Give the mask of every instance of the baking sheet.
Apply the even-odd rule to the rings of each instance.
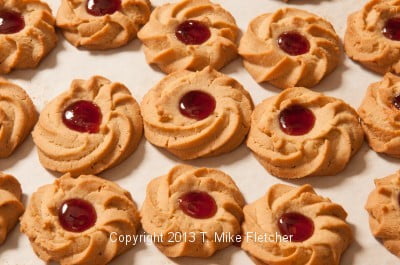
[[[391,265],[400,264],[400,260],[390,253],[371,235],[368,224],[368,216],[364,206],[369,192],[374,188],[373,179],[391,174],[399,168],[399,160],[376,154],[365,143],[343,172],[336,176],[307,178],[295,181],[287,181],[275,178],[266,172],[244,145],[232,152],[215,158],[199,159],[188,163],[195,166],[202,166],[219,168],[232,176],[242,192],[247,202],[251,202],[262,196],[272,184],[283,183],[294,185],[312,184],[319,194],[330,198],[344,207],[349,214],[348,221],[354,229],[355,241],[343,255],[341,265]],[[76,49],[60,36],[60,40],[56,48],[45,58],[37,69],[17,71],[5,76],[26,89],[40,112],[47,102],[69,87],[71,80],[78,78],[86,79],[94,75],[102,75],[113,81],[122,82],[130,88],[136,99],[140,102],[145,93],[165,75],[146,63],[139,40],[135,40],[125,47],[109,51],[93,52]],[[251,19],[262,13],[271,12],[281,7],[288,6],[307,10],[327,18],[334,26],[339,36],[343,38],[348,14],[362,7],[367,1],[353,0],[292,0],[287,4],[279,0],[214,0],[231,12],[236,19],[240,30],[245,31]],[[164,174],[180,161],[166,152],[153,146],[143,139],[136,152],[120,165],[100,175],[116,182],[130,191],[139,207],[144,200],[146,184],[153,178]],[[327,95],[341,98],[356,108],[360,104],[368,85],[381,79],[379,75],[370,72],[350,60],[343,54],[340,66],[314,89]],[[159,265],[174,264],[190,265],[205,264],[230,264],[235,265],[254,264],[245,252],[236,247],[231,247],[216,253],[213,257],[206,259],[183,258],[169,259],[162,254],[150,243],[140,243],[131,250],[113,261],[112,265],[147,264]],[[47,171],[40,165],[32,139],[30,136],[10,158],[0,160],[0,170],[15,175],[23,186],[25,205],[29,196],[39,187],[45,184],[52,183],[59,174]],[[44,264],[33,252],[26,237],[20,233],[18,225],[9,235],[8,239],[0,248],[0,265],[29,265]],[[250,76],[241,65],[241,60],[237,59],[221,71],[240,81],[251,94],[256,104],[265,98],[276,94],[281,91],[266,84],[258,85]],[[55,14],[60,1],[48,0]],[[152,0],[153,5],[158,6],[168,1]]]

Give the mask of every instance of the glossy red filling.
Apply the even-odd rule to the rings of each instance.
[[[204,192],[196,191],[186,193],[179,198],[178,201],[180,209],[187,215],[194,218],[199,219],[205,219],[213,217],[217,211],[217,206],[215,201],[213,197],[211,197],[208,193]]]
[[[95,224],[97,219],[97,215],[95,210],[93,206],[88,202],[84,200],[80,199],[70,199],[63,202],[59,210],[59,221],[62,227],[66,230],[72,232],[82,232],[90,228]]]
[[[281,216],[278,222],[278,226],[281,234],[288,236],[294,242],[302,242],[306,240],[312,236],[314,231],[314,225],[313,221],[309,218],[301,214],[293,212],[289,212],[291,213],[286,213]]]
[[[0,10],[0,34],[11,34],[16,33],[22,30],[25,26],[25,24],[23,16],[19,13],[14,11],[8,10]]]
[[[391,18],[386,21],[384,26],[382,30],[383,35],[387,38],[391,40],[399,41],[400,39],[400,17],[393,17],[395,18]]]
[[[98,133],[101,122],[102,116],[100,108],[95,104],[90,101],[81,100],[73,103],[66,108],[62,116],[63,122],[69,129],[81,132]]]
[[[88,0],[86,5],[86,9],[88,13],[94,16],[101,16],[113,14],[121,8],[121,0]]]
[[[185,116],[192,119],[201,120],[206,118],[211,115],[214,111],[216,106],[216,102],[214,98],[210,94],[197,90],[191,91],[187,93],[180,99],[179,106],[180,113]]]
[[[289,31],[291,32],[287,32],[283,33],[279,36],[277,41],[280,48],[285,52],[290,55],[294,56],[304,54],[308,52],[310,48],[310,45],[308,40],[302,35],[294,31]]]
[[[211,35],[211,33],[209,29],[206,25],[201,22],[194,20],[188,20],[178,25],[175,34],[178,40],[179,40],[183,43],[189,45],[198,45],[203,43],[209,39]]]
[[[315,117],[311,110],[305,108],[300,105],[293,105],[288,107],[281,111],[279,118],[280,126],[282,131],[289,135],[297,136],[306,134],[314,127],[315,121]]]

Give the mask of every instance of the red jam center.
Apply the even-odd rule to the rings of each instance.
[[[64,111],[62,118],[64,123],[69,129],[81,132],[96,133],[99,131],[100,123],[101,123],[102,115],[99,107],[90,101],[81,100],[76,102],[75,102],[68,106]]]
[[[400,110],[400,95],[397,95],[397,96],[393,98],[392,103],[396,108]]]
[[[307,134],[313,127],[315,123],[315,117],[312,111],[299,105],[293,105],[286,108],[280,113],[279,118],[280,126],[282,131],[287,134],[295,136]]]
[[[298,33],[293,31],[289,31],[291,32],[287,32],[283,33],[279,36],[277,41],[280,48],[285,52],[290,55],[294,56],[304,54],[308,52],[310,48],[310,46],[309,42],[305,37]]]
[[[213,197],[211,197],[208,193],[204,192],[196,191],[192,191],[194,192],[189,192],[181,196],[178,200],[179,205],[181,210],[187,215],[194,218],[199,219],[205,219],[213,217],[217,211],[217,206],[215,201]]]
[[[302,242],[306,240],[312,236],[314,231],[314,225],[312,220],[305,216],[298,213],[292,212],[290,213],[286,213],[281,216],[278,222],[278,226],[281,234],[291,236],[291,242]]]
[[[16,33],[22,30],[25,26],[25,24],[23,16],[19,13],[14,11],[8,10],[0,10],[0,34],[11,34]]]
[[[207,93],[198,90],[194,90],[187,93],[182,97],[179,103],[179,109],[181,114],[187,117],[192,119],[201,120],[206,118],[214,112],[216,106],[216,102],[214,98]]]
[[[121,6],[121,0],[88,0],[87,2],[86,9],[88,13],[94,16],[103,16],[108,14],[112,14],[119,10]]]
[[[387,38],[391,40],[400,41],[400,17],[395,17],[387,20],[382,30],[383,35]]]
[[[176,37],[183,43],[189,45],[198,45],[203,43],[209,39],[211,35],[211,33],[208,27],[204,24],[198,21],[194,20],[188,20],[184,22],[178,25],[178,26],[175,33]]]
[[[96,222],[97,218],[96,212],[93,206],[88,202],[84,200],[80,199],[69,199],[62,204],[59,210],[59,221],[62,227],[66,230],[72,232],[82,232],[88,229],[93,226]]]

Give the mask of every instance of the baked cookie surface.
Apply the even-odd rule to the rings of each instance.
[[[186,165],[177,165],[168,174],[154,179],[148,184],[146,196],[141,212],[142,224],[145,231],[150,234],[162,235],[163,239],[154,240],[155,245],[166,255],[170,257],[190,256],[195,257],[209,257],[217,251],[227,247],[233,243],[226,240],[215,240],[215,235],[240,235],[240,224],[243,217],[242,208],[244,204],[244,199],[231,177],[219,170],[207,168],[197,168]],[[167,242],[171,235],[185,235],[181,240],[173,240]]]
[[[244,220],[242,227],[244,237],[242,241],[242,248],[257,260],[269,265],[287,264],[310,265],[338,265],[342,254],[353,240],[351,228],[346,222],[347,213],[341,206],[332,202],[328,199],[317,195],[310,185],[295,187],[279,184],[271,187],[262,198],[244,207]],[[271,240],[257,240],[257,236],[269,238]],[[286,236],[290,240],[283,240],[281,236]]]
[[[136,37],[138,30],[148,21],[151,11],[151,3],[147,0],[110,0],[106,1],[94,0],[62,0],[57,14],[56,21],[57,26],[62,29],[64,37],[72,44],[77,47],[81,47],[92,50],[102,50],[116,48],[124,45]]]
[[[184,0],[177,3],[169,3],[156,8],[151,15],[149,22],[139,31],[138,38],[143,42],[145,55],[148,63],[157,65],[163,72],[168,73],[185,69],[194,71],[204,69],[207,65],[218,70],[237,57],[237,47],[236,40],[238,33],[238,28],[234,19],[231,14],[219,5],[206,0]]]
[[[400,172],[396,172],[396,173],[381,179],[376,179],[375,184],[376,188],[370,193],[365,207],[369,214],[369,222],[371,230],[374,236],[380,240],[386,248],[396,256],[400,257],[400,233],[399,229],[400,225]]]
[[[155,145],[163,148],[180,158],[185,160],[218,155],[233,150],[243,141],[249,130],[250,124],[250,118],[253,106],[249,93],[235,80],[208,67],[199,72],[178,71],[169,75],[163,79],[145,95],[141,103],[141,109],[144,121],[145,135],[148,141]]]
[[[117,165],[135,151],[142,137],[143,125],[139,106],[126,86],[120,83],[114,83],[103,77],[95,76],[87,80],[74,80],[69,90],[61,94],[46,105],[40,115],[39,120],[32,133],[33,139],[37,147],[40,161],[45,168],[64,173],[70,172],[74,175],[85,174],[95,174]]]
[[[334,175],[341,171],[361,146],[363,142],[363,131],[356,111],[342,100],[311,91],[305,88],[295,87],[286,89],[278,95],[266,99],[256,107],[252,115],[251,127],[247,141],[247,145],[253,152],[258,160],[272,175],[283,178],[299,178],[316,175]]]
[[[0,74],[8,73],[14,69],[18,69],[35,68],[39,63],[55,46],[57,42],[57,38],[54,26],[55,22],[50,9],[47,3],[37,0],[5,0],[0,3],[0,18],[2,22],[0,26]]]
[[[0,77],[0,158],[9,157],[19,144],[26,138],[37,121],[38,115],[32,101],[27,93],[20,87]]]
[[[396,35],[392,33],[391,24],[395,24],[400,14],[400,3],[395,0],[371,0],[362,9],[352,14],[348,18],[347,27],[344,40],[345,51],[349,57],[365,66],[367,68],[376,72],[383,74],[387,72],[391,72],[400,73],[400,38],[397,39]]]
[[[21,201],[22,192],[20,184],[17,179],[10,175],[5,174],[2,172],[0,172],[0,245],[6,240],[7,234],[16,224],[19,217],[24,213],[24,207]]]
[[[321,79],[334,70],[338,64],[340,56],[339,39],[332,25],[323,18],[309,12],[303,10],[291,8],[284,8],[271,13],[264,14],[257,17],[251,21],[239,44],[239,53],[243,58],[243,65],[256,81],[260,83],[266,81],[277,87],[284,89],[288,87],[299,86],[312,87],[319,83]]]
[[[362,120],[362,125],[366,135],[369,144],[372,149],[377,152],[386,154],[395,157],[400,158],[400,81],[400,77],[390,73],[387,73],[381,81],[371,84],[368,89],[363,101],[358,111],[359,115]]]
[[[139,215],[130,193],[114,183],[91,175],[82,175],[73,179],[70,174],[66,174],[51,184],[40,187],[31,197],[25,213],[21,219],[21,231],[27,235],[36,254],[43,260],[47,262],[53,261],[58,262],[62,265],[92,264],[101,265],[106,264],[115,257],[130,249],[134,245],[112,239],[112,235],[136,235],[140,225]]]

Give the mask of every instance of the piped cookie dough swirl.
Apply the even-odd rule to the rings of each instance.
[[[56,21],[58,27],[61,28],[64,36],[71,44],[78,47],[82,47],[93,50],[102,50],[120,47],[126,44],[131,40],[136,37],[138,31],[149,19],[151,11],[151,5],[149,0],[114,0],[106,1],[84,0],[62,0],[61,5],[58,11]]]
[[[38,116],[32,101],[24,90],[20,87],[0,77],[0,158],[4,158],[10,156],[15,149],[26,137],[30,132],[37,120]]]
[[[400,77],[390,73],[387,73],[381,81],[371,84],[368,89],[364,99],[358,111],[359,114],[362,120],[362,125],[366,135],[369,144],[372,149],[377,152],[386,154],[395,157],[400,158]]]
[[[243,141],[250,127],[250,118],[253,106],[249,93],[235,80],[208,67],[199,72],[181,71],[170,74],[162,80],[144,96],[141,106],[146,137],[152,144],[164,148],[173,154],[184,160],[217,155],[231,151]]]
[[[55,46],[57,42],[57,36],[54,28],[55,20],[51,14],[51,10],[47,4],[38,0],[5,0],[0,3],[0,17],[2,24],[0,27],[0,74],[4,74],[9,72],[14,69],[19,69],[32,68],[36,67],[39,63]]]
[[[293,264],[306,265],[315,265],[320,264],[339,265],[342,254],[353,240],[351,228],[346,222],[347,213],[341,206],[332,202],[328,199],[318,195],[309,184],[299,187],[295,187],[279,184],[271,187],[262,198],[244,207],[244,213],[245,219],[242,226],[244,236],[241,247],[257,260],[269,265]],[[275,237],[275,240],[258,240],[257,235],[261,237]],[[282,241],[278,236],[286,236],[290,240]]]
[[[43,260],[47,262],[54,261],[64,265],[92,264],[101,265],[107,264],[115,257],[130,249],[134,245],[109,239],[112,233],[119,235],[136,235],[140,225],[139,215],[130,193],[112,182],[90,175],[82,175],[73,179],[70,174],[66,174],[51,184],[40,187],[31,197],[25,213],[21,219],[21,232],[27,235],[36,254]]]
[[[213,3],[208,0],[184,0],[177,3],[169,3],[156,8],[151,15],[149,22],[142,28],[138,34],[139,39],[143,42],[145,55],[148,63],[157,65],[163,72],[168,73],[184,69],[193,70],[200,70],[208,66],[210,66],[218,70],[237,57],[237,49],[236,40],[238,33],[238,29],[235,20],[231,14],[219,5]]]
[[[287,89],[276,96],[266,99],[256,107],[252,115],[252,123],[247,142],[248,147],[252,150],[262,165],[273,175],[283,178],[300,178],[313,175],[333,175],[343,170],[350,159],[363,144],[363,131],[356,111],[342,100],[326,96],[309,90],[305,88],[296,87]]]
[[[120,163],[135,150],[142,136],[143,126],[139,106],[129,91],[127,87],[120,83],[114,83],[100,76],[95,76],[87,80],[73,80],[70,89],[57,97],[45,106],[33,131],[33,139],[38,148],[39,160],[45,168],[64,173],[69,172],[75,175],[82,174],[95,174],[103,171]]]
[[[231,177],[219,170],[207,168],[197,168],[186,165],[177,165],[167,175],[156,178],[148,184],[146,197],[141,212],[143,230],[152,235],[162,236],[162,239],[154,240],[156,246],[166,255],[170,257],[188,256],[195,257],[209,257],[217,251],[227,247],[233,243],[228,240],[218,240],[217,236],[240,235],[240,224],[243,217],[242,208],[244,204],[244,199]],[[178,240],[168,240],[171,234],[184,235]]]
[[[312,87],[319,83],[323,77],[332,72],[337,65],[340,57],[339,39],[332,25],[324,19],[316,15],[303,10],[291,8],[284,8],[271,13],[261,15],[252,20],[239,44],[239,53],[243,58],[243,63],[245,67],[255,80],[260,83],[266,81],[277,87],[284,89],[288,87],[299,86]]]

